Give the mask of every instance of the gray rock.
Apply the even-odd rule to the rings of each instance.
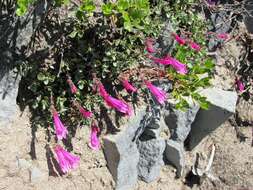
[[[249,33],[253,33],[253,2],[251,1],[245,1],[244,4],[244,8],[248,11],[246,12],[250,14],[246,14],[244,17],[244,23]]]
[[[120,127],[121,131],[116,134],[112,134],[108,135],[103,138],[104,146],[104,152],[107,163],[108,168],[112,175],[116,183],[116,190],[125,190],[132,189],[136,183],[138,178],[138,174],[137,165],[139,161],[139,152],[135,140],[137,138],[136,135],[138,135],[138,131],[141,125],[142,120],[146,113],[146,108],[141,108],[136,110],[136,115],[131,117],[126,125]]]
[[[20,76],[13,72],[8,72],[10,73],[6,73],[0,82],[0,103],[1,107],[0,112],[0,128],[3,127],[4,127],[10,123],[15,117],[17,113],[18,108],[16,104],[16,100],[18,92],[19,83],[20,79]]]
[[[209,9],[205,11],[205,16],[210,22],[209,27],[209,31],[215,32],[218,33],[227,33],[231,29],[232,21],[230,18],[230,12],[226,10],[222,10],[217,12],[210,13]],[[221,44],[221,41],[213,38],[210,38],[209,42],[208,43],[208,47],[209,51],[215,51],[217,47]]]
[[[177,168],[177,177],[181,177],[182,176],[184,172],[185,162],[184,149],[184,145],[182,143],[178,142],[175,141],[170,139],[171,140],[168,140],[166,144],[165,155],[166,159],[173,165]]]
[[[158,47],[162,49],[162,55],[164,55],[171,54],[171,53],[175,47],[175,40],[173,36],[171,35],[174,31],[174,30],[171,23],[170,22],[166,22],[165,25],[165,27],[162,33],[162,34],[158,40],[160,47]]]
[[[248,32],[252,34],[253,32],[253,16],[245,16],[244,21],[244,25],[245,23],[246,28],[248,31]],[[251,11],[251,15],[253,15],[253,11]]]
[[[160,138],[158,139],[153,139],[146,141],[138,141],[138,147],[140,155],[139,163],[138,164],[138,172],[139,178],[146,182],[151,182],[155,180],[159,177],[161,168],[164,164],[163,159],[163,155],[165,148],[165,140]]]
[[[229,91],[225,91],[220,89],[212,88],[209,89],[206,89],[201,92],[201,96],[202,95],[208,98],[207,99],[211,104],[210,108],[208,110],[204,110],[200,109],[193,124],[192,123],[191,131],[189,135],[187,140],[188,144],[190,150],[194,148],[204,137],[208,135],[218,127],[230,117],[235,112],[237,99],[238,97],[236,92]]]
[[[39,168],[35,167],[33,167],[30,171],[30,179],[31,183],[36,183],[47,180],[47,175],[46,173],[41,171]]]
[[[0,58],[1,56],[0,65],[0,103],[1,107],[0,112],[0,127],[6,126],[8,124],[14,119],[17,111],[16,98],[17,98],[19,83],[21,78],[18,74],[14,72],[14,67],[15,67],[22,63],[22,58],[24,57],[26,48],[30,42],[35,28],[36,28],[40,21],[42,13],[40,9],[43,3],[40,3],[34,10],[33,14],[28,14],[22,17],[18,17],[15,13],[15,8],[11,7],[15,4],[5,1],[3,1],[0,10],[1,19],[0,22]]]
[[[171,131],[171,139],[172,139],[179,142],[184,143],[184,142],[188,135],[191,129],[191,125],[194,120],[199,109],[199,105],[192,103],[190,104],[190,108],[185,111],[180,111],[182,110],[175,109],[175,105],[172,103],[168,103],[166,106],[164,114],[164,119],[166,124],[169,128]]]

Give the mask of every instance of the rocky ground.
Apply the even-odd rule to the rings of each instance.
[[[46,142],[46,134],[44,130],[40,129],[33,136],[29,120],[30,114],[27,108],[23,113],[19,113],[17,118],[11,125],[0,130],[0,189],[12,190],[21,189],[27,190],[32,189],[38,190],[43,189],[53,190],[56,189],[83,189],[92,190],[113,189],[114,183],[106,165],[102,150],[97,152],[92,151],[87,146],[89,131],[87,127],[83,127],[79,129],[78,135],[73,143],[74,147],[74,153],[80,155],[81,159],[81,163],[79,168],[67,175],[61,176],[56,172],[55,168],[52,168],[50,163],[55,160],[48,160],[49,151]],[[212,181],[208,178],[203,178],[199,181],[189,175],[185,178],[175,179],[176,171],[172,166],[167,165],[162,168],[160,178],[154,182],[148,184],[141,181],[139,181],[135,188],[137,190],[156,190],[203,189],[249,189],[253,188],[253,153],[251,145],[251,128],[247,127],[240,128],[240,132],[247,137],[244,142],[240,142],[237,138],[235,128],[228,122],[227,122],[209,136],[191,152],[187,152],[187,164],[188,172],[193,163],[196,153],[200,153],[205,157],[210,151],[211,144],[215,144],[216,148],[212,169],[212,173],[216,180]]]

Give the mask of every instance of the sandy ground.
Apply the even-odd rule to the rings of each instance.
[[[13,190],[21,189],[24,190],[79,190],[108,190],[113,189],[114,183],[108,170],[106,164],[102,151],[91,151],[87,145],[89,133],[89,129],[85,127],[78,129],[76,137],[72,143],[74,148],[73,153],[80,155],[81,159],[80,167],[76,170],[67,175],[59,176],[52,169],[47,159],[46,132],[40,128],[35,134],[34,147],[33,146],[31,129],[29,119],[29,111],[25,110],[10,126],[0,128],[0,189]],[[212,181],[207,178],[203,178],[201,185],[194,184],[192,189],[228,189],[237,190],[244,188],[249,189],[253,189],[253,153],[251,145],[251,127],[240,128],[240,131],[248,137],[245,142],[238,142],[234,128],[227,122],[208,137],[191,152],[187,152],[188,162],[188,170],[193,163],[194,157],[197,152],[202,153],[208,153],[212,144],[216,145],[216,151],[212,168],[212,173],[218,180]],[[175,170],[171,165],[167,165],[162,168],[160,178],[149,184],[139,181],[134,190],[184,190],[191,189],[186,183],[188,181],[184,178],[180,179],[175,179]],[[39,174],[32,177],[35,168],[39,170]],[[32,147],[33,159],[30,155]]]

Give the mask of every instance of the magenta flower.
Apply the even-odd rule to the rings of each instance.
[[[102,84],[101,82],[99,85],[99,92],[100,96],[102,96],[104,98],[108,97],[109,95]]]
[[[186,74],[187,72],[187,66],[184,64],[173,58],[169,56],[167,56],[163,58],[162,59],[154,57],[150,57],[150,59],[157,63],[159,63],[165,65],[170,65],[177,70],[178,73],[182,74]]]
[[[186,74],[187,72],[187,66],[186,65],[171,57],[169,58],[171,61],[172,68],[173,66],[177,71],[178,73],[182,74]]]
[[[89,111],[80,106],[79,109],[80,112],[84,118],[91,118],[93,114],[91,114],[93,113]]]
[[[67,129],[65,127],[61,121],[57,112],[58,111],[53,111],[53,117],[55,132],[58,140],[62,140],[64,138],[65,140],[68,133]]]
[[[101,130],[96,126],[98,125],[92,124],[91,129],[90,138],[89,147],[94,150],[99,150],[100,146],[101,148],[100,142],[98,136],[98,132]]]
[[[153,45],[155,41],[155,40],[151,38],[147,38],[145,42],[145,47],[146,45],[145,49],[150,53],[155,53],[156,52],[153,46]]]
[[[230,36],[226,33],[221,33],[216,35],[217,37],[218,38],[223,40],[227,40],[229,37]]]
[[[164,104],[165,101],[167,97],[166,92],[159,88],[155,86],[150,82],[149,81],[145,81],[145,83],[147,87],[154,96],[156,99],[160,104]]]
[[[243,92],[245,88],[244,83],[243,85],[242,81],[236,78],[235,82],[238,90],[241,92]]]
[[[67,81],[71,89],[71,93],[73,94],[76,94],[78,90],[77,88],[70,78],[67,80]]]
[[[128,82],[128,80],[124,79],[122,82],[123,85],[126,90],[130,92],[136,92],[137,90],[137,88],[133,86],[133,85]]]
[[[190,47],[198,52],[199,52],[201,48],[200,45],[194,42],[190,42]]]
[[[176,41],[181,45],[185,45],[186,41],[182,38],[176,34],[174,32],[173,36],[174,35]]]
[[[124,113],[130,116],[132,114],[132,110],[130,106],[124,102],[115,98],[114,98],[107,93],[103,85],[102,84],[101,82],[99,85],[99,92],[100,94],[103,98],[107,105],[111,107],[116,109],[117,110],[122,113]]]
[[[127,104],[121,100],[119,100],[111,96],[108,96],[108,97],[104,99],[108,106],[109,106],[116,109],[116,110],[129,116],[132,115],[132,108]]]
[[[78,166],[80,162],[80,158],[79,157],[72,154],[63,149],[60,145],[56,145],[56,147],[54,149],[56,155],[56,159],[63,173],[67,173],[68,172],[72,169],[76,169]]]

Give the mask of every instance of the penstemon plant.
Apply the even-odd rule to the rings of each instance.
[[[198,103],[204,109],[208,109],[208,101],[198,93],[198,89],[209,87],[212,74],[213,64],[206,54],[205,41],[205,25],[202,19],[189,10],[197,0],[184,0],[173,2],[161,1],[151,2],[147,0],[121,0],[114,2],[103,3],[98,6],[91,0],[82,0],[76,9],[75,16],[71,24],[72,27],[63,33],[65,38],[66,48],[62,50],[62,46],[58,47],[63,52],[57,62],[38,63],[35,61],[26,72],[26,77],[32,97],[32,107],[42,119],[36,122],[41,125],[53,125],[59,141],[70,134],[71,127],[65,128],[63,123],[69,126],[75,126],[85,124],[92,125],[89,147],[96,150],[101,147],[97,136],[100,131],[95,121],[101,107],[105,106],[109,109],[115,109],[123,115],[129,117],[133,114],[132,108],[122,89],[125,88],[127,93],[141,95],[142,91],[138,90],[142,81],[142,86],[155,96],[157,102],[163,105],[168,97],[166,93],[154,85],[148,76],[143,71],[141,80],[135,75],[126,75],[120,78],[121,74],[136,69],[141,69],[142,63],[148,61],[165,65],[164,76],[173,81],[172,97],[178,101],[176,107],[183,110],[189,106],[186,97],[190,97]],[[154,45],[161,34],[166,19],[170,19],[176,31],[168,35],[178,43],[171,54],[160,58]],[[30,4],[37,2],[30,0],[25,1],[19,0],[17,14],[24,15]],[[56,0],[55,5],[67,3],[67,1]],[[65,151],[58,147],[57,152]],[[149,69],[152,71],[152,63]],[[63,122],[59,119],[63,117]]]

